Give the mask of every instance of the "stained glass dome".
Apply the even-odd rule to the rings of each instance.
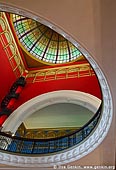
[[[19,40],[21,42],[21,46],[23,46],[25,50],[31,54],[35,58],[48,63],[52,63],[57,64],[69,62],[74,60],[78,58],[82,55],[81,53],[74,45],[61,35],[50,28],[32,19],[17,15],[13,14],[12,17],[13,24]]]

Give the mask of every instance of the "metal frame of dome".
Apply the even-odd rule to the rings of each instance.
[[[82,56],[82,54],[74,45],[61,35],[50,28],[36,21],[29,18],[24,17],[19,15],[13,14],[11,16],[13,24],[15,30],[22,48],[23,48],[24,51],[36,59],[41,62],[45,62],[49,64],[60,64],[69,62],[74,61],[81,56]]]

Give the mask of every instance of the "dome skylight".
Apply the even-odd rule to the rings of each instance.
[[[48,63],[52,63],[57,64],[64,63],[72,61],[76,59],[82,55],[80,51],[70,42],[61,35],[56,32],[50,28],[38,22],[28,18],[21,16],[13,14],[12,17],[13,24],[17,34],[18,38],[21,43],[21,45],[26,52],[28,51],[35,58]]]

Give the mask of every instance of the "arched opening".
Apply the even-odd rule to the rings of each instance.
[[[67,150],[63,152],[56,155],[49,156],[45,156],[45,158],[43,161],[41,157],[37,157],[39,164],[40,162],[41,166],[49,166],[53,165],[55,161],[55,164],[59,164],[65,163],[76,160],[89,153],[90,152],[99,145],[106,135],[110,126],[111,121],[112,117],[112,101],[110,91],[106,80],[102,72],[99,67],[86,50],[85,51],[82,47],[78,47],[79,49],[88,60],[92,66],[99,80],[102,92],[104,105],[103,104],[102,112],[103,110],[102,114],[101,119],[94,132],[91,136],[91,137],[86,139],[81,145],[77,146],[76,146],[70,150],[67,151]],[[22,164],[24,163],[27,158],[24,158],[22,162]],[[37,164],[33,166],[40,166],[40,165]],[[13,155],[10,155],[10,157],[13,157]],[[77,46],[78,46],[77,42],[76,45]],[[19,157],[17,156],[16,156],[17,158]],[[70,40],[70,35],[69,38]],[[63,157],[63,162],[62,160]],[[96,141],[97,139],[97,143]],[[67,159],[68,157],[68,161]],[[32,166],[34,165],[30,165]],[[26,167],[26,164],[25,165]]]

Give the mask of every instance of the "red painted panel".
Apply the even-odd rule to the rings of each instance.
[[[0,103],[1,101],[8,92],[10,88],[14,81],[15,83],[16,79],[16,78],[13,72],[7,57],[5,52],[3,48],[2,49],[1,41],[0,44]]]
[[[0,126],[2,126],[2,125],[5,121],[7,119],[7,115],[2,115],[0,118]]]
[[[31,84],[27,84],[24,88],[20,95],[19,99],[16,103],[15,108],[16,108],[28,100],[32,98],[41,94],[53,91],[62,90],[75,90],[85,92],[93,95],[99,98],[101,98],[101,93],[98,81],[96,77],[97,76],[87,76],[89,77],[75,78],[63,80],[50,81],[42,82]]]

